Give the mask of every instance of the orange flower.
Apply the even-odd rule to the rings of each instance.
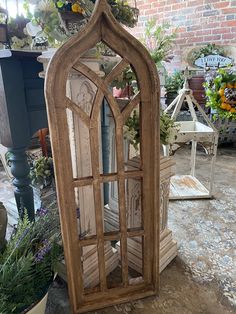
[[[222,87],[218,92],[220,96],[224,96],[224,89]]]
[[[222,102],[226,102],[227,100],[228,99],[224,96],[222,96],[221,99]]]
[[[230,83],[227,83],[227,88],[234,88],[234,84]]]
[[[226,110],[230,111],[232,107],[231,106],[230,104],[227,104],[227,106]]]
[[[226,110],[227,110],[227,108],[228,104],[226,103],[222,103],[220,107],[221,109]]]
[[[236,113],[236,109],[235,108],[231,108],[230,112],[232,113]]]

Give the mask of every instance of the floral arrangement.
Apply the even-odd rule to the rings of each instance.
[[[38,213],[35,222],[29,222],[26,212],[23,219],[19,220],[17,228],[13,233],[3,252],[0,253],[0,314],[15,314],[20,313],[37,303],[45,294],[53,280],[55,263],[62,257],[62,249],[59,244],[61,240],[58,212],[54,203],[49,210],[41,209]]]
[[[138,13],[138,9],[131,7],[128,3],[128,2],[120,0],[107,0],[109,4],[111,7],[112,12],[116,19],[121,23],[129,27],[133,27],[136,25],[137,21]],[[59,0],[55,2],[56,6],[59,10],[60,11],[64,11],[77,13],[83,15],[85,19],[86,18],[90,17],[93,11],[96,0]]]
[[[236,73],[231,69],[218,69],[215,76],[212,81],[209,81],[203,84],[206,90],[207,101],[206,106],[210,107],[217,112],[218,117],[222,118],[226,118],[236,120]]]
[[[67,14],[67,19],[69,12],[69,17],[73,20],[72,24],[74,25],[75,19],[78,19],[79,27],[81,27],[86,24],[93,11],[95,0],[41,0],[37,2],[33,16],[29,11],[28,0],[26,0],[24,7],[28,17],[30,18],[33,24],[41,27],[43,35],[47,35],[49,44],[54,45],[54,46],[64,42],[75,33],[69,30],[64,19],[64,14]],[[133,27],[136,25],[138,17],[138,9],[132,7],[122,0],[108,0],[113,14],[118,21],[128,27]]]
[[[53,165],[53,161],[51,157],[41,157],[39,158],[31,161],[30,176],[31,182],[33,186],[38,186],[42,188],[51,184],[53,176],[54,176]]]

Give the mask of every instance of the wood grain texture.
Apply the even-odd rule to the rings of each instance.
[[[157,294],[159,290],[159,168],[159,94],[159,82],[155,65],[147,51],[138,41],[122,28],[114,18],[111,12],[106,0],[98,0],[91,19],[82,32],[70,39],[56,52],[49,65],[46,75],[45,92],[55,167],[55,172],[66,263],[67,267],[69,292],[73,313],[79,313],[151,295]],[[66,118],[66,108],[69,108],[89,127],[92,171],[92,177],[73,178],[69,141],[69,133]],[[115,123],[117,173],[108,175],[100,174],[99,161],[99,152],[101,143],[99,141],[99,115],[104,96],[110,106]],[[128,116],[137,103],[140,103],[141,135],[141,171],[125,172],[124,148],[124,140],[123,129],[125,121],[124,117]],[[96,229],[96,235],[87,239],[79,239],[77,230],[76,209],[74,190],[75,186],[84,186],[88,184],[93,184],[94,194]],[[85,114],[66,98],[66,84],[69,72],[76,69],[96,85],[97,89],[90,117]],[[101,40],[124,59],[104,80],[99,77],[79,60],[82,55]],[[110,82],[127,64],[131,66],[137,78],[140,92],[122,113],[109,89]],[[137,230],[128,230],[126,218],[125,180],[136,176],[142,178],[143,229]],[[105,234],[103,228],[103,212],[101,198],[101,183],[113,181],[117,180],[118,188],[120,223],[120,231],[112,234]],[[81,248],[92,244],[97,245],[99,266],[100,289],[93,290],[90,294],[86,294],[83,288],[81,264]],[[121,246],[122,274],[122,285],[111,289],[107,289],[106,282],[104,242],[111,239],[120,240]],[[144,241],[144,270],[142,283],[130,284],[128,279],[127,238],[142,234]]]

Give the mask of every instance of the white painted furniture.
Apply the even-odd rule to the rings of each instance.
[[[217,151],[218,139],[218,132],[207,116],[204,111],[194,98],[192,90],[189,88],[188,79],[190,78],[188,70],[187,68],[185,71],[185,81],[183,89],[179,91],[179,93],[175,100],[166,108],[165,113],[171,113],[172,118],[177,120],[178,115],[185,100],[187,104],[191,115],[191,121],[175,121],[176,128],[174,129],[172,138],[169,145],[164,146],[164,151],[166,156],[173,155],[181,147],[186,144],[191,144],[191,167],[190,174],[179,175],[178,173],[171,178],[170,195],[170,199],[184,199],[207,198],[211,198],[213,194],[214,170]],[[206,161],[210,164],[209,182],[208,186],[197,178],[196,173],[196,165],[197,143],[204,147],[206,154],[210,155],[210,161]],[[196,113],[197,109],[202,116],[205,123],[199,122]]]

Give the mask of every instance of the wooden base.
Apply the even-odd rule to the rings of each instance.
[[[213,197],[212,196],[206,188],[196,177],[189,175],[176,175],[171,177],[170,190],[169,200],[190,199],[209,198]]]
[[[170,230],[166,229],[162,232],[161,236],[160,247],[160,273],[164,270],[167,265],[177,256],[177,242],[172,239],[172,233]],[[142,253],[142,243],[136,239],[129,238],[128,241],[128,263],[129,267],[141,274],[142,274],[142,262],[143,258]],[[120,252],[120,242],[117,242],[116,247],[119,252]]]

